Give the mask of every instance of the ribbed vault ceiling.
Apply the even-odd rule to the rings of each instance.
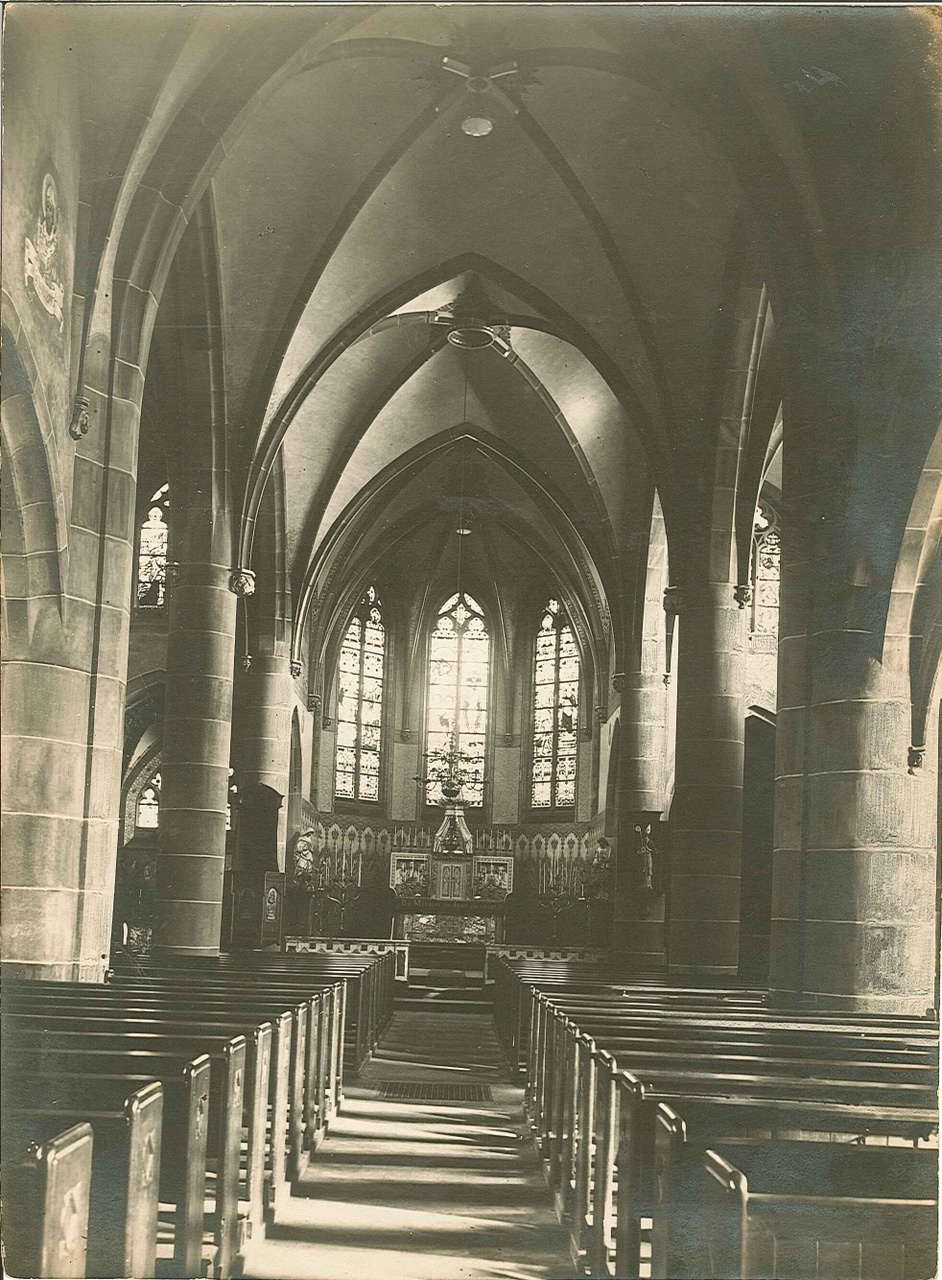
[[[447,430],[468,424],[524,455],[535,473],[561,495],[607,572],[642,516],[651,475],[641,442],[681,450],[702,431],[715,395],[715,355],[731,249],[738,237],[743,198],[729,166],[698,121],[614,61],[612,41],[625,27],[586,19],[573,9],[554,14],[551,49],[540,16],[517,9],[510,25],[497,13],[402,8],[372,14],[256,105],[231,143],[212,184],[222,271],[228,420],[264,440],[254,488],[263,484],[277,444],[283,441],[289,559],[296,590],[322,538],[370,479],[407,452]],[[453,349],[434,325],[410,322],[459,298],[469,287],[486,297],[492,318],[508,325],[514,362],[494,348],[470,354]],[[443,59],[495,78],[481,94],[443,65]],[[461,121],[483,111],[494,123],[489,137],[466,137]],[[639,55],[651,34],[638,23]],[[398,313],[399,328],[376,324]]]

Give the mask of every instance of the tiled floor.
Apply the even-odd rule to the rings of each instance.
[[[362,1078],[347,1089],[343,1114],[336,1118],[294,1197],[284,1206],[266,1240],[248,1245],[246,1276],[287,1280],[542,1280],[572,1276],[565,1234],[557,1223],[522,1113],[522,1091],[506,1081],[490,1017],[466,1014],[397,1013]],[[492,1103],[382,1101],[377,1094],[378,1085],[392,1080],[490,1084]]]

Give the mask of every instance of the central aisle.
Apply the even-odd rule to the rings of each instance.
[[[266,1240],[247,1246],[245,1276],[287,1280],[551,1280],[572,1276],[565,1232],[557,1223],[522,1112],[522,1090],[508,1083],[489,1015],[397,1012],[372,1060],[356,1084],[348,1085],[342,1114],[336,1118],[292,1200],[284,1208]],[[426,1086],[487,1086],[491,1101],[428,1101],[420,1098]],[[386,1100],[379,1096],[382,1085],[410,1083],[421,1100]]]

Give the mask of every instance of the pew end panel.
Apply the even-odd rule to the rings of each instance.
[[[4,1263],[10,1274],[62,1280],[85,1277],[94,1133],[89,1122],[82,1122],[39,1145],[33,1144],[25,1151],[3,1161],[3,1229]]]
[[[936,1274],[938,1221],[937,1168],[933,1153],[835,1144],[742,1141],[706,1151],[701,1172],[702,1218],[701,1257],[708,1280],[772,1280],[783,1275],[812,1280],[928,1280]]]

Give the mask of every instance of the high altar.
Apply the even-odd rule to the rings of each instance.
[[[435,837],[431,853],[392,851],[390,866],[390,884],[399,901],[395,924],[395,936],[414,941],[436,941],[480,943],[504,941],[504,922],[507,909],[506,900],[513,887],[513,857],[492,854],[476,855],[473,851],[473,842],[457,792],[449,795],[446,789],[445,817]]]

